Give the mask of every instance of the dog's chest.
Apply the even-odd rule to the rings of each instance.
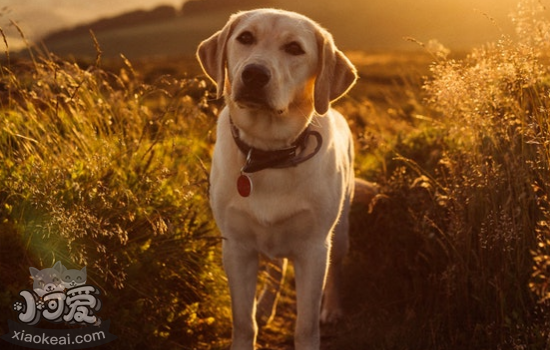
[[[320,215],[319,207],[324,201],[318,197],[324,191],[311,187],[311,178],[305,177],[301,173],[293,174],[292,168],[284,170],[267,170],[262,173],[250,174],[255,187],[249,197],[242,197],[235,192],[231,196],[223,197],[228,201],[214,209],[216,220],[226,238],[235,239],[244,244],[252,247],[256,250],[271,258],[289,257],[297,253],[300,246],[312,239],[323,241],[320,235],[327,235],[335,218]],[[221,184],[217,184],[212,190],[216,192]]]
[[[240,215],[247,224],[248,230],[242,230],[242,224],[240,232],[234,232],[242,243],[253,245],[257,251],[271,258],[275,258],[290,257],[299,253],[303,245],[322,234],[322,230],[318,230],[318,223],[312,211],[308,209],[299,209],[305,206],[294,206],[294,210],[282,211],[267,213],[265,211],[260,213],[240,212]]]
[[[250,220],[262,226],[268,227],[273,227],[281,225],[286,227],[291,222],[297,218],[303,216],[304,212],[310,211],[314,211],[316,196],[312,193],[310,185],[306,176],[302,173],[287,169],[281,170],[268,170],[261,174],[258,173],[249,175],[252,183],[252,191],[249,197],[243,198],[235,198],[232,204],[234,208],[249,216]],[[302,221],[307,218],[301,218]]]
[[[300,238],[300,231],[295,232],[284,229],[273,229],[267,230],[258,230],[255,236],[256,250],[271,259],[292,257],[298,255],[302,249],[297,248],[303,245],[303,241]]]

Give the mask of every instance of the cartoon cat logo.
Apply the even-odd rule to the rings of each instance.
[[[86,271],[86,265],[81,270],[73,269],[68,270],[63,266],[62,273],[62,283],[65,288],[68,289],[83,285],[86,283],[87,276]]]
[[[63,291],[65,287],[62,282],[62,271],[64,268],[60,261],[57,261],[52,268],[47,268],[40,270],[33,267],[30,267],[31,278],[33,279],[33,289],[37,295],[41,297],[46,294],[57,291]]]
[[[16,321],[8,320],[9,333],[0,336],[4,340],[18,346],[45,349],[54,349],[58,345],[64,349],[79,349],[96,347],[116,339],[116,336],[109,333],[110,320],[103,322],[96,313],[103,307],[100,298],[100,288],[90,284],[86,284],[87,276],[86,266],[81,269],[68,269],[59,260],[51,267],[40,269],[29,267],[30,274],[33,281],[33,291],[29,288],[21,290],[18,294],[19,298],[11,304],[11,310],[18,315]],[[74,325],[79,325],[68,329],[59,329],[59,327],[33,328],[42,320],[57,324]],[[6,347],[0,344],[0,350]]]

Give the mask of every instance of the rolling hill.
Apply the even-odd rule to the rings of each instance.
[[[181,10],[170,6],[161,6],[149,11],[139,10],[100,20],[52,33],[41,39],[41,43],[50,51],[60,56],[93,57],[96,53],[90,33],[92,29],[100,45],[104,57],[115,57],[122,54],[129,58],[137,58],[145,56],[162,56],[191,55],[200,41],[210,35],[218,28],[223,25],[231,13],[240,9],[253,8],[259,4],[268,5],[268,1],[249,0],[245,1],[222,1],[218,0],[200,1],[193,0],[185,2]]]
[[[404,0],[394,0],[389,2],[375,1],[341,0],[337,2],[331,0],[305,1],[297,2],[290,0],[194,0],[185,2],[181,10],[166,6],[147,12],[137,11],[79,26],[75,28],[52,34],[41,41],[51,51],[62,56],[95,57],[95,49],[88,29],[93,30],[100,44],[104,57],[116,57],[122,54],[129,58],[148,56],[177,56],[193,54],[199,42],[223,26],[229,15],[237,10],[259,7],[276,7],[301,12],[319,22],[333,33],[340,49],[351,50],[417,49],[416,45],[402,39],[409,36],[423,42],[434,38],[452,48],[461,49],[489,41],[497,40],[501,34],[511,32],[508,15],[514,8],[515,0],[487,0],[481,5],[471,0],[441,3],[435,0],[414,3]]]

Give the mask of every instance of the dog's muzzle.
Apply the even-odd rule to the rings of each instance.
[[[236,102],[246,106],[255,107],[266,107],[270,108],[268,101],[265,87],[271,79],[271,73],[266,67],[258,64],[248,64],[243,70],[241,74],[241,86],[236,95],[235,100]]]
[[[265,67],[261,65],[255,64],[248,64],[244,69],[241,76],[243,84],[247,88],[255,90],[263,88],[269,82],[271,78],[271,74],[269,70]]]

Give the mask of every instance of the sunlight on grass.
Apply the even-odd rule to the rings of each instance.
[[[350,53],[363,78],[352,92],[334,106],[345,114],[356,138],[357,174],[379,183],[381,191],[371,208],[354,207],[345,301],[350,319],[328,330],[327,349],[402,348],[434,349],[546,349],[550,333],[550,81],[550,26],[539,1],[524,0],[513,17],[518,37],[506,37],[458,56],[436,41],[423,45],[424,52],[407,55],[392,53]],[[219,251],[220,243],[208,206],[208,171],[216,117],[222,102],[213,100],[213,87],[203,78],[178,78],[180,62],[135,63],[123,58],[109,69],[102,67],[99,41],[95,63],[79,64],[36,50],[29,61],[11,56],[4,36],[6,51],[0,69],[0,249],[1,279],[6,288],[0,292],[0,309],[9,308],[14,295],[28,286],[28,266],[49,266],[55,259],[89,268],[89,276],[105,295],[101,317],[113,320],[113,333],[125,341],[117,347],[226,349],[230,333],[228,293]],[[291,338],[294,296],[289,277],[277,321],[267,329],[259,343],[283,349]]]
[[[19,239],[23,250],[1,253],[21,271],[28,270],[28,266],[47,266],[60,258],[65,263],[88,267],[89,277],[107,296],[104,318],[111,317],[118,336],[125,339],[126,348],[134,348],[137,344],[198,343],[215,339],[214,334],[227,330],[228,306],[224,296],[217,248],[219,240],[214,233],[207,203],[207,171],[202,163],[208,161],[216,106],[210,106],[204,81],[193,79],[179,80],[165,75],[152,85],[145,84],[128,61],[118,73],[112,73],[93,65],[86,69],[45,53],[37,55],[33,62],[11,62],[8,56],[2,66],[2,82],[0,132],[0,192],[1,216],[0,231],[4,239]]]
[[[365,119],[351,119],[355,134],[371,137],[358,140],[357,168],[362,175],[379,182],[382,191],[370,215],[355,218],[350,263],[350,291],[353,308],[368,300],[356,315],[362,315],[346,328],[347,335],[336,341],[335,348],[362,349],[365,344],[379,344],[382,349],[401,348],[405,343],[410,348],[434,349],[483,348],[546,349],[549,332],[550,232],[549,228],[550,126],[548,115],[550,104],[550,27],[545,17],[547,13],[538,1],[522,1],[513,19],[517,27],[517,38],[503,37],[497,43],[489,43],[460,58],[435,41],[422,46],[433,57],[430,71],[421,84],[402,84],[400,94],[411,98],[389,106],[387,111],[367,118],[360,105],[347,104],[343,111],[347,116],[359,115]],[[392,108],[397,108],[401,125],[390,134],[393,113]],[[418,339],[418,333],[430,338]]]

